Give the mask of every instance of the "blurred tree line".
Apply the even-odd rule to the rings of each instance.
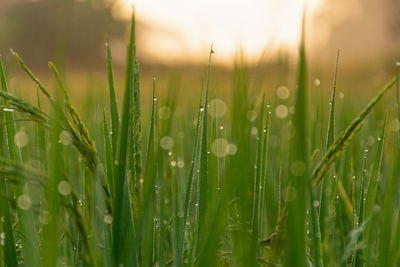
[[[37,68],[47,68],[47,61],[51,60],[69,64],[79,67],[103,67],[105,55],[105,45],[106,33],[111,38],[123,38],[127,27],[127,23],[115,20],[112,15],[111,8],[112,1],[100,0],[38,0],[34,1],[20,0],[0,0],[0,54],[9,55],[8,49],[11,48],[20,53],[30,66]]]

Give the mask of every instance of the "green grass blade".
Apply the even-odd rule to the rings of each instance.
[[[366,195],[365,212],[367,218],[371,213],[374,203],[375,205],[378,183],[379,170],[380,170],[383,158],[384,146],[385,142],[387,119],[387,114],[386,114],[382,128],[382,131],[378,138],[378,146],[376,155],[371,175],[367,189]]]
[[[4,261],[7,266],[17,266],[16,249],[12,224],[12,219],[10,211],[10,204],[7,198],[0,197],[0,203],[1,217],[4,218],[4,222],[2,225],[1,230],[4,234],[4,243],[3,247],[4,253]],[[1,89],[6,90],[7,85],[6,83],[4,69],[1,56],[0,57],[0,69]],[[0,192],[9,195],[10,193],[7,187],[7,182],[3,179],[0,183]],[[0,127],[0,136],[1,140],[5,140],[6,134],[3,127]],[[0,143],[0,149],[1,153],[5,153],[6,146],[5,148],[6,143],[2,141]],[[0,123],[3,124],[5,120],[5,116],[4,111],[0,111]],[[4,100],[0,100],[0,104],[3,104]]]
[[[49,156],[50,160],[49,165],[49,174],[46,186],[46,203],[45,209],[51,216],[50,223],[43,226],[43,243],[44,241],[43,253],[47,256],[43,258],[45,266],[55,266],[59,250],[58,237],[60,213],[59,204],[61,199],[58,190],[58,186],[63,176],[63,156],[62,145],[59,141],[59,137],[61,132],[61,126],[59,121],[55,120],[52,126],[53,130],[51,136],[51,146]]]
[[[380,266],[390,266],[394,264],[394,258],[390,256],[391,248],[391,244],[393,224],[394,209],[398,192],[398,176],[400,168],[398,161],[400,158],[400,148],[398,142],[394,155],[393,160],[392,171],[390,175],[390,179],[386,182],[386,186],[384,188],[383,205],[382,203],[383,209],[380,215],[380,229],[378,241],[379,248],[378,253],[378,260],[377,264]],[[399,72],[400,66],[396,66],[396,78],[395,78],[397,94],[397,100],[399,104]],[[398,105],[398,116],[398,120],[400,117],[400,107]],[[400,133],[398,133],[398,140],[400,140]]]
[[[133,219],[131,214],[132,204],[129,200],[130,198],[129,194],[127,176],[127,168],[129,164],[127,161],[129,153],[133,153],[128,145],[129,143],[130,126],[132,122],[134,85],[134,31],[135,23],[134,16],[132,13],[132,20],[130,36],[127,53],[126,80],[122,114],[121,120],[117,150],[117,165],[115,169],[115,189],[113,203],[113,225],[112,223],[113,241],[112,253],[113,255],[113,266],[119,266],[123,261],[123,249],[122,245],[125,244],[125,240],[129,240],[129,235],[127,238],[124,230],[133,231]],[[134,254],[136,254],[136,249],[133,247],[130,251]],[[130,245],[136,246],[137,245],[134,240]],[[124,221],[124,218],[129,221]]]
[[[340,49],[338,49],[337,53],[335,70],[332,90],[332,94],[331,98],[329,102],[330,106],[329,118],[327,135],[325,152],[328,151],[329,147],[333,144],[334,140],[335,130],[335,105],[336,85],[336,81],[338,69],[339,61]],[[325,223],[327,207],[327,198],[326,193],[327,195],[326,183],[325,185],[322,180],[321,183],[320,207],[319,214],[319,220],[321,236],[321,240],[324,240],[325,226],[324,228]]]
[[[271,108],[270,104],[267,104],[266,113],[266,118],[265,127],[263,130],[264,134],[263,141],[263,151],[262,153],[263,157],[262,174],[261,195],[260,204],[259,221],[260,230],[259,237],[260,238],[264,237],[264,226],[265,196],[267,194],[273,194],[273,192],[272,188],[266,188],[267,184],[267,176],[268,160],[267,162],[268,156],[268,147],[269,141],[268,143],[269,138],[271,114]]]
[[[211,214],[210,199],[209,199],[211,188],[208,188],[210,181],[208,181],[208,143],[207,136],[208,132],[207,130],[208,102],[209,84],[210,80],[211,64],[211,59],[214,53],[211,46],[209,57],[208,66],[207,79],[205,87],[205,92],[203,110],[202,123],[201,138],[200,142],[199,173],[199,186],[198,190],[199,192],[198,211],[199,209],[198,225],[196,241],[197,247],[201,249],[203,245],[201,237],[205,230],[209,225],[210,219],[207,215]]]
[[[144,184],[144,190],[141,211],[141,215],[138,221],[138,227],[137,225],[138,232],[143,238],[147,236],[154,236],[154,228],[155,226],[154,213],[156,206],[156,191],[157,189],[159,194],[162,193],[163,188],[159,188],[162,177],[157,178],[157,158],[155,140],[155,123],[156,103],[157,99],[155,95],[155,79],[153,79],[153,92],[152,109],[150,123],[150,127],[147,151]],[[142,242],[142,263],[146,266],[150,266],[153,261],[152,257],[155,255],[153,249],[154,242],[153,238],[145,238]]]
[[[39,266],[39,260],[38,239],[34,223],[33,223],[33,214],[31,209],[25,210],[24,211],[21,207],[17,207],[17,211],[19,227],[19,231],[26,237],[22,241],[24,259],[28,262],[33,266]],[[21,151],[19,147],[14,143],[14,137],[17,132],[15,119],[13,112],[6,112],[5,115],[6,125],[6,129],[8,145],[8,149],[11,160],[16,161],[22,163],[23,161]],[[25,184],[19,184],[15,187],[15,191],[17,198],[22,197],[30,198],[28,190]],[[1,62],[0,72],[2,83],[2,89],[4,92],[8,92],[8,88],[5,75],[4,69]]]
[[[107,182],[110,190],[111,196],[112,199],[114,196],[114,164],[112,147],[110,138],[109,129],[105,112],[103,109],[103,129],[104,141],[105,149],[107,178]]]
[[[38,124],[36,130],[37,137],[38,153],[38,157],[40,160],[41,164],[41,168],[42,170],[46,169],[47,165],[46,166],[47,161],[47,157],[46,140],[46,134],[45,130],[43,126]],[[41,110],[41,104],[39,94],[39,90],[37,90],[37,106],[39,110],[40,112]]]
[[[193,181],[195,164],[196,160],[196,156],[198,155],[198,148],[199,144],[198,143],[199,139],[200,127],[200,122],[202,106],[203,92],[203,87],[201,90],[200,100],[197,118],[195,134],[191,163],[189,172],[185,191],[184,208],[184,213],[183,222],[182,233],[180,233],[180,240],[178,244],[176,260],[177,262],[177,266],[180,266],[182,264],[184,255],[183,251],[185,240],[185,234],[187,229],[186,224],[188,220],[189,212],[189,208],[191,200]]]
[[[259,117],[258,137],[257,150],[257,155],[256,172],[254,178],[253,206],[252,221],[251,241],[250,250],[250,254],[247,262],[251,265],[255,265],[256,264],[259,253],[258,243],[259,239],[259,222],[261,198],[262,194],[261,191],[262,177],[264,161],[263,147],[264,135],[264,125],[265,103],[265,95],[261,103]]]
[[[368,151],[365,147],[364,152],[364,154],[362,166],[361,185],[360,195],[359,208],[357,226],[357,228],[363,224],[364,223],[365,211],[366,194],[365,190],[366,184],[366,171],[367,151]],[[357,250],[355,254],[354,265],[355,267],[362,266],[363,251],[361,250]],[[365,231],[361,232],[356,242],[359,243],[359,241],[364,239],[364,232]]]
[[[288,213],[287,214],[287,221],[286,236],[290,237],[290,241],[285,242],[285,249],[284,266],[306,266],[305,231],[304,221],[306,212],[306,197],[305,192],[306,186],[309,161],[308,154],[308,143],[306,130],[307,106],[306,98],[307,82],[307,72],[305,46],[305,15],[303,15],[302,38],[300,43],[297,87],[295,103],[295,112],[292,119],[293,124],[292,131],[294,135],[291,140],[290,145],[290,152],[288,166],[288,179],[290,186],[296,193],[296,199],[292,201],[287,202]]]
[[[113,154],[115,158],[118,136],[118,130],[120,122],[119,121],[119,115],[117,99],[116,93],[114,85],[114,80],[112,64],[112,59],[110,47],[108,37],[106,42],[107,58],[107,62],[108,78],[109,92],[110,110],[111,114],[112,136],[111,134],[112,140],[112,142]]]

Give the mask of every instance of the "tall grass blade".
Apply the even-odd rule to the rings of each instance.
[[[288,180],[291,190],[288,194],[296,194],[295,200],[287,201],[287,225],[286,232],[284,266],[306,266],[305,230],[305,226],[304,222],[306,207],[306,194],[307,175],[309,167],[308,148],[308,144],[306,128],[307,108],[306,94],[307,86],[307,72],[305,46],[305,14],[303,14],[302,36],[299,51],[299,60],[298,69],[297,88],[295,102],[295,112],[292,118],[293,125],[292,130],[292,138],[290,143],[290,147],[288,169]]]
[[[183,263],[184,252],[183,250],[185,242],[185,234],[187,230],[187,224],[189,213],[189,209],[191,201],[192,190],[194,173],[195,164],[198,153],[200,126],[200,122],[202,106],[203,92],[203,88],[201,88],[201,92],[196,125],[192,156],[191,163],[185,190],[184,209],[184,213],[182,231],[180,234],[180,238],[177,249],[177,257],[176,255],[177,266],[179,266]]]
[[[260,213],[260,209],[262,194],[262,187],[263,179],[264,153],[263,154],[264,130],[265,99],[264,95],[261,103],[259,117],[258,138],[257,151],[257,155],[256,172],[254,178],[253,206],[252,218],[251,241],[250,253],[248,261],[249,265],[255,265],[257,261],[259,254],[259,249],[258,245],[259,241]]]
[[[19,231],[25,236],[22,240],[24,261],[30,262],[31,266],[39,266],[39,251],[37,246],[38,238],[34,223],[32,209],[25,210],[20,207],[17,207],[17,211],[18,219]],[[9,155],[11,160],[21,163],[23,162],[22,155],[20,148],[15,144],[14,139],[17,132],[15,119],[13,112],[5,112],[6,127],[7,143]],[[19,197],[30,198],[29,194],[28,189],[24,183],[15,186],[16,197],[19,198]],[[0,72],[2,83],[2,91],[8,92],[8,88],[5,75],[4,69],[1,62]]]
[[[337,53],[335,70],[332,90],[332,94],[331,98],[329,102],[330,106],[329,118],[327,135],[325,152],[328,151],[329,147],[333,144],[334,140],[335,130],[335,103],[336,87],[336,83],[339,61],[340,49],[338,49]],[[326,218],[327,204],[327,190],[326,185],[322,180],[321,185],[320,205],[319,216],[319,223],[320,227],[321,239],[322,241],[324,239],[325,227],[324,228]]]
[[[10,210],[10,204],[7,198],[3,197],[0,197],[0,205],[1,217],[4,218],[4,221],[1,229],[4,234],[4,243],[3,247],[4,255],[4,263],[8,266],[17,266],[16,248],[13,230],[12,222],[12,218]],[[0,57],[0,68],[1,90],[6,90],[7,86],[6,81],[4,69],[1,56]],[[10,194],[6,180],[2,180],[0,183],[0,192]],[[0,136],[1,140],[5,140],[6,134],[3,127],[0,127]],[[5,121],[5,116],[4,111],[0,111],[0,122],[2,125]],[[0,152],[5,153],[6,151],[5,142],[0,142]],[[0,105],[3,105],[4,101],[0,99]]]
[[[113,237],[113,246],[112,250],[113,258],[113,265],[118,266],[123,263],[123,251],[127,249],[121,246],[126,243],[132,246],[128,251],[131,253],[129,258],[135,260],[136,256],[137,240],[125,233],[134,233],[132,212],[133,206],[130,199],[131,192],[128,188],[128,178],[127,173],[129,164],[128,159],[128,155],[134,152],[129,147],[130,134],[132,134],[131,130],[133,110],[134,80],[135,57],[134,30],[135,26],[134,13],[132,15],[130,38],[128,46],[127,55],[126,80],[122,114],[118,140],[116,165],[115,172],[115,189],[113,203],[113,223],[112,227]]]
[[[50,223],[43,226],[43,241],[44,243],[43,252],[45,256],[43,260],[45,266],[56,266],[57,256],[59,252],[58,237],[60,214],[59,203],[61,199],[61,196],[58,191],[58,186],[63,176],[63,149],[62,145],[59,141],[59,137],[61,132],[61,122],[55,119],[52,126],[53,130],[50,138],[51,142],[51,146],[49,155],[50,161],[49,163],[48,178],[46,185],[46,196],[45,209],[51,217]]]
[[[207,80],[205,86],[205,90],[202,120],[201,122],[202,126],[200,144],[199,168],[199,172],[198,205],[198,216],[197,229],[196,246],[200,251],[204,245],[202,242],[203,241],[202,236],[208,228],[212,219],[209,215],[213,213],[210,204],[211,199],[208,197],[212,196],[212,191],[213,189],[209,187],[211,181],[209,181],[208,168],[208,143],[207,136],[208,132],[207,130],[208,104],[209,84],[210,80],[211,64],[211,59],[214,53],[212,46],[211,47],[209,55],[208,65]]]
[[[113,154],[115,158],[117,148],[118,132],[120,122],[119,119],[119,115],[117,99],[114,83],[114,80],[112,64],[112,59],[110,47],[108,37],[106,42],[107,58],[107,62],[108,78],[109,94],[110,108],[111,116],[112,142]]]

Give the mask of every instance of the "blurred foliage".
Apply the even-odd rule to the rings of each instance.
[[[0,7],[0,54],[8,54],[8,49],[12,48],[21,53],[30,65],[41,68],[47,68],[46,61],[55,59],[62,62],[66,59],[75,66],[88,67],[103,66],[105,55],[104,51],[105,33],[110,34],[109,38],[122,38],[127,25],[121,21],[114,20],[111,13],[111,2],[102,0],[81,1],[67,0],[37,1],[17,1],[1,0]]]

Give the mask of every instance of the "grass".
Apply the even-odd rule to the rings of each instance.
[[[37,88],[38,95],[36,100],[15,96],[14,88],[9,88],[7,74],[0,57],[1,97],[0,126],[0,195],[1,241],[0,266],[314,266],[398,266],[400,262],[399,171],[398,162],[400,155],[400,121],[398,66],[395,75],[367,105],[347,91],[345,99],[337,98],[336,84],[340,79],[338,51],[331,98],[316,92],[309,83],[304,29],[300,44],[295,91],[280,86],[275,97],[275,91],[262,86],[262,63],[253,81],[243,57],[239,57],[233,70],[231,100],[224,99],[224,93],[215,87],[213,62],[214,52],[211,46],[204,83],[189,94],[179,90],[175,79],[171,82],[167,93],[159,89],[157,78],[153,79],[152,89],[140,86],[140,69],[137,61],[135,41],[135,19],[133,15],[127,54],[124,91],[120,107],[114,77],[110,44],[106,42],[108,90],[108,101],[89,94],[85,111],[81,114],[71,100],[63,71],[59,72],[54,63],[48,63],[57,87],[53,93],[36,77],[16,52],[11,51],[19,65]],[[287,83],[289,75],[287,65],[283,59],[281,83]],[[396,101],[384,97],[394,86],[397,90]],[[152,92],[151,99],[144,99],[141,91]],[[191,96],[196,94],[200,97],[193,100]]]

